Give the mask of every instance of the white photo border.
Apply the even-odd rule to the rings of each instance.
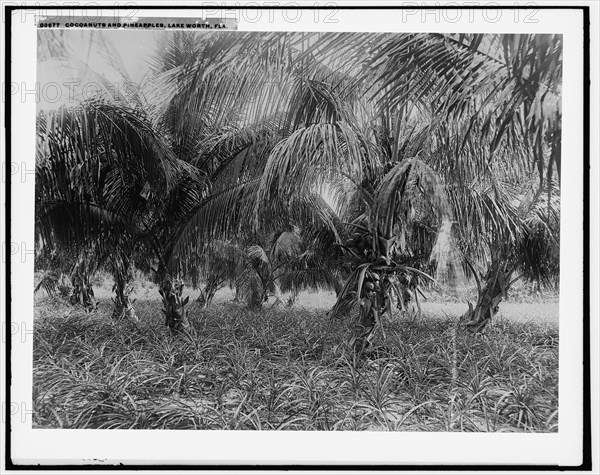
[[[238,31],[304,31],[445,32],[560,33],[564,35],[564,50],[561,218],[561,254],[559,382],[559,432],[550,434],[393,433],[361,432],[254,432],[133,430],[76,430],[32,429],[30,409],[32,398],[33,259],[28,253],[34,246],[34,190],[36,101],[31,86],[36,80],[37,31],[32,13],[22,15],[23,10],[12,11],[12,76],[5,81],[17,85],[18,91],[11,97],[11,129],[12,137],[11,162],[16,161],[23,171],[11,177],[11,241],[24,246],[18,255],[13,256],[11,282],[12,293],[11,322],[22,326],[22,330],[12,335],[11,367],[12,371],[11,403],[23,404],[23,410],[12,415],[11,456],[14,464],[39,464],[234,465],[244,464],[285,465],[402,465],[547,465],[576,466],[582,464],[583,398],[582,362],[583,358],[583,181],[584,177],[583,114],[583,11],[575,8],[536,10],[534,22],[514,21],[517,17],[513,11],[505,9],[496,21],[485,21],[481,10],[450,23],[440,9],[438,16],[430,10],[423,16],[416,2],[403,2],[411,11],[372,9],[342,9],[354,2],[323,2],[324,6],[334,6],[335,15],[327,17],[337,22],[315,21],[314,11],[304,10],[293,23],[279,10],[252,10],[259,2],[249,2],[252,6],[238,9]],[[181,2],[190,9],[147,9],[135,3],[136,15],[145,17],[198,16],[209,10],[218,17],[216,2],[195,3]],[[597,320],[591,328],[593,338],[597,337]],[[256,15],[245,18],[243,10]],[[597,187],[592,186],[592,194],[597,197]]]

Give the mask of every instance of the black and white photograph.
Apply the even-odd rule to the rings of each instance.
[[[301,434],[358,433],[366,441],[380,433],[421,436],[473,437],[494,433],[517,445],[541,434],[555,439],[574,428],[581,447],[583,286],[582,119],[582,59],[567,55],[564,32],[522,23],[529,10],[496,10],[526,30],[457,26],[362,30],[331,21],[346,14],[407,17],[411,11],[296,10],[314,25],[307,29],[289,20],[298,12],[272,9],[280,27],[254,30],[248,19],[269,11],[256,9],[249,18],[190,9],[165,13],[141,8],[105,16],[36,16],[35,50],[34,136],[28,134],[30,207],[28,252],[12,253],[13,269],[27,256],[32,287],[12,281],[12,320],[19,322],[19,294],[32,302],[30,325],[26,339],[30,354],[28,422],[30,433],[116,435],[134,442],[137,436],[221,437],[225,434]],[[361,465],[360,443],[348,458]],[[579,78],[569,97],[565,77]]]

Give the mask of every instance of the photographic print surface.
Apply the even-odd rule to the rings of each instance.
[[[562,34],[317,33],[165,30],[39,29],[37,39],[37,71],[41,92],[36,121],[35,256],[35,307],[33,361],[33,428],[130,429],[487,432],[558,432],[558,311],[560,228]]]

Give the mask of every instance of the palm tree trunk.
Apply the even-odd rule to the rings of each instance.
[[[113,290],[115,293],[115,298],[110,299],[113,301],[115,307],[112,315],[113,319],[117,320],[121,319],[124,313],[125,309],[127,305],[126,292],[125,292],[127,283],[125,277],[121,271],[115,271],[113,276],[115,284],[114,282]]]
[[[207,308],[211,303],[218,288],[211,283],[213,282],[208,282],[205,287],[200,289],[200,294],[197,300],[202,306],[202,308]]]
[[[375,333],[376,327],[380,322],[380,299],[373,291],[368,295],[361,299],[358,318],[350,330],[349,336],[346,343],[347,347],[352,350],[358,359],[370,345]]]
[[[478,283],[478,299],[475,308],[469,301],[469,308],[461,319],[467,329],[473,332],[481,332],[496,314],[499,308],[499,304],[506,295],[509,287],[514,281],[511,281],[511,277],[514,267],[506,260],[501,262],[498,260],[492,263],[483,279],[483,287]]]
[[[81,301],[81,285],[78,280],[79,279],[74,279],[72,291],[70,296],[69,297],[69,301],[72,305],[76,305],[80,303]]]
[[[294,289],[291,293],[291,294],[286,303],[286,307],[290,307],[294,306],[297,301],[298,295],[299,297],[299,292],[295,290]],[[337,298],[337,294],[336,292],[336,296]]]
[[[85,271],[81,270],[74,276],[73,280],[74,284],[72,293],[70,297],[70,301],[72,305],[82,304],[86,310],[90,311],[96,308],[97,305],[94,294],[90,276]]]
[[[184,300],[182,296],[184,285],[182,279],[177,279],[167,276],[160,285],[159,292],[162,298],[164,308],[162,310],[165,316],[165,324],[169,329],[172,335],[178,335],[182,333],[190,333],[192,330],[187,317],[188,310],[185,307],[189,301],[189,295]]]

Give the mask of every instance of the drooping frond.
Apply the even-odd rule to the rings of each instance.
[[[189,255],[201,246],[203,242],[215,239],[225,239],[232,236],[241,235],[245,226],[252,222],[252,211],[254,207],[254,200],[258,186],[258,180],[252,180],[211,194],[203,200],[199,202],[186,219],[181,221],[181,229],[175,233],[171,254],[181,260],[185,260]]]
[[[280,259],[290,257],[299,254],[301,242],[302,242],[298,229],[291,231],[286,231],[280,234],[273,245],[271,251],[271,257],[274,259]]]
[[[71,170],[84,166],[99,168],[100,163],[104,162],[119,170],[131,181],[143,184],[147,181],[158,194],[168,190],[173,183],[183,164],[177,162],[172,153],[157,134],[145,117],[133,109],[105,102],[92,100],[71,108],[63,107],[55,111],[49,111],[38,116],[37,136],[39,142],[36,161],[38,167],[55,164]],[[91,175],[91,170],[87,169],[83,175]]]
[[[260,201],[267,201],[281,195],[286,196],[292,195],[296,190],[306,190],[324,184],[327,177],[343,172],[356,176],[361,174],[361,165],[365,151],[365,143],[357,133],[347,124],[341,121],[336,124],[319,123],[300,128],[288,137],[280,142],[273,150],[266,165],[261,181],[259,196]]]
[[[532,149],[531,161],[537,165],[540,178],[547,172],[550,177],[554,168],[559,171],[560,156],[556,145],[550,161],[544,160],[544,137],[556,137],[560,132],[560,93],[562,81],[562,35],[467,35],[415,34],[397,35],[387,34],[364,36],[339,33],[319,37],[305,53],[323,61],[334,55],[354,60],[356,73],[369,86],[373,99],[390,109],[418,110],[421,115],[430,114],[431,131],[450,122],[468,123],[462,140],[467,140],[470,135],[489,139],[491,154],[508,134],[519,134],[528,140]],[[474,126],[479,120],[482,124],[478,130]],[[362,58],[357,54],[363,52]]]
[[[335,275],[331,270],[321,267],[315,268],[306,268],[290,270],[282,274],[278,280],[281,292],[287,293],[290,292],[296,294],[303,291],[318,291],[322,290],[339,292],[341,288],[340,278]]]

